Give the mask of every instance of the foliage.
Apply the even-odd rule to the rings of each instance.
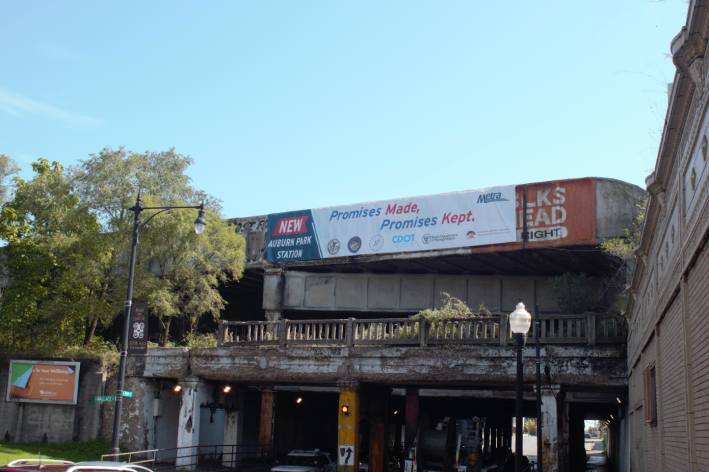
[[[85,461],[100,460],[101,455],[110,453],[111,443],[100,437],[92,440],[81,442],[49,443],[6,443],[0,442],[0,464],[5,464],[18,459],[39,458],[48,459],[67,460],[75,462]],[[121,445],[121,452],[127,452],[126,448]]]
[[[13,179],[10,177],[17,174],[20,170],[15,161],[5,154],[0,153],[0,203],[3,203],[7,201],[10,194],[10,190],[13,186]]]
[[[193,343],[208,344],[212,342],[194,335],[204,315],[217,319],[226,304],[217,290],[218,284],[240,277],[243,270],[245,241],[230,228],[222,217],[219,201],[190,185],[191,180],[184,172],[194,161],[173,151],[134,153],[106,148],[98,154],[67,170],[42,158],[32,165],[35,175],[31,181],[14,178],[15,191],[0,213],[0,239],[4,240],[5,275],[12,283],[4,292],[0,305],[0,348],[4,351],[33,352],[40,354],[88,355],[92,353],[104,359],[109,371],[113,365],[114,347],[95,335],[110,324],[124,309],[134,219],[133,204],[141,188],[144,206],[194,206],[203,202],[208,223],[203,235],[195,235],[194,226],[197,210],[181,209],[155,216],[157,211],[145,209],[137,253],[133,297],[134,302],[150,302],[152,313],[161,320],[163,328],[160,341],[163,346],[170,344],[170,321],[176,318],[174,333],[181,342],[189,333]],[[0,181],[15,168],[7,156],[0,156]]]
[[[110,378],[118,373],[120,358],[119,346],[114,343],[104,341],[99,336],[94,336],[89,346],[80,345],[68,346],[64,351],[59,354],[63,357],[80,358],[94,358],[101,361],[101,372]]]
[[[602,241],[601,248],[603,252],[611,256],[614,262],[613,273],[608,278],[606,285],[613,288],[619,294],[614,305],[610,310],[617,313],[623,311],[626,305],[628,295],[625,291],[626,285],[631,282],[635,259],[634,251],[640,240],[648,201],[647,196],[634,202],[634,210],[630,227],[624,229],[624,236]]]
[[[144,297],[151,305],[151,312],[161,320],[162,330],[161,345],[165,345],[172,320],[176,319],[179,338],[183,339],[189,334],[194,334],[203,315],[211,315],[212,319],[218,319],[225,303],[217,289],[219,284],[239,278],[243,272],[245,240],[233,230],[217,212],[207,208],[205,215],[207,226],[200,236],[193,231],[196,212],[176,211],[169,215],[162,215],[151,220],[141,232],[141,259],[151,261],[150,269],[142,272]],[[160,202],[147,197],[145,206],[160,206]]]
[[[563,313],[570,314],[581,314],[587,312],[593,307],[597,297],[587,288],[587,282],[592,279],[585,273],[573,273],[567,272],[559,276],[549,279],[549,286],[551,293],[557,297],[559,308]]]
[[[86,269],[93,264],[101,264],[109,256],[99,233],[100,226],[94,216],[80,206],[78,199],[65,177],[63,166],[41,159],[32,165],[35,175],[30,182],[15,178],[16,189],[12,200],[4,204],[0,213],[0,236],[8,243],[4,249],[7,275],[12,283],[5,289],[0,307],[0,345],[15,351],[20,350],[50,353],[62,346],[74,344],[83,336],[83,321],[88,314],[100,309],[94,301],[93,292],[98,288]]]
[[[188,333],[185,337],[185,343],[187,347],[194,348],[213,347],[217,347],[217,341],[216,337],[212,334]]]
[[[484,305],[481,304],[477,312],[473,312],[466,304],[466,303],[442,291],[444,306],[439,309],[427,309],[420,312],[411,318],[415,320],[425,318],[429,323],[434,324],[440,323],[451,319],[470,318],[476,316],[487,316],[491,314]]]

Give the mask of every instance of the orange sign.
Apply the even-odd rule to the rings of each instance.
[[[10,367],[10,373],[8,381],[7,401],[76,404],[77,398],[80,362],[46,361],[18,361],[12,360]]]
[[[581,178],[520,185],[515,187],[516,242],[504,244],[476,247],[471,247],[471,253],[487,253],[499,251],[513,251],[525,248],[553,246],[596,245],[596,195],[594,178]]]
[[[595,179],[590,178],[564,180],[516,186],[517,241],[526,240],[527,244],[544,243],[539,245],[560,245],[595,244],[596,236],[596,222]]]

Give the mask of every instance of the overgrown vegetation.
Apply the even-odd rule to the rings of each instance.
[[[567,314],[582,314],[592,309],[595,303],[597,296],[588,289],[588,283],[592,279],[585,273],[572,273],[568,272],[559,276],[549,279],[549,287],[552,294],[557,297],[558,305],[561,312]]]
[[[111,443],[101,438],[97,438],[92,440],[83,442],[47,443],[28,443],[22,444],[16,443],[0,442],[0,464],[6,464],[14,460],[20,459],[37,458],[50,459],[65,460],[76,462],[96,460],[100,460],[101,455],[110,453]],[[121,446],[121,452],[126,452],[125,448]]]
[[[416,320],[424,318],[432,324],[440,323],[451,319],[470,318],[476,316],[487,316],[491,314],[489,310],[482,304],[479,307],[477,313],[471,310],[466,303],[447,293],[441,292],[444,304],[440,309],[426,309],[413,316],[412,319]]]
[[[612,256],[613,262],[612,273],[607,277],[606,286],[618,294],[613,305],[607,311],[614,313],[620,313],[625,309],[629,295],[625,290],[627,284],[631,282],[635,259],[634,251],[640,240],[648,200],[647,196],[632,201],[633,212],[630,227],[624,229],[624,236],[606,240],[601,245],[602,252]]]
[[[3,250],[5,277],[11,281],[0,300],[0,351],[69,356],[101,356],[110,374],[117,352],[114,339],[103,340],[101,335],[123,311],[134,215],[131,209],[141,188],[143,206],[193,206],[204,202],[208,224],[203,234],[195,234],[193,222],[197,211],[177,210],[149,219],[156,211],[144,210],[136,261],[133,302],[149,302],[151,315],[160,321],[161,331],[150,335],[161,347],[177,342],[192,346],[212,346],[214,337],[198,334],[203,321],[217,320],[226,303],[216,289],[220,283],[239,278],[243,271],[245,241],[222,219],[220,202],[204,192],[193,188],[185,171],[194,161],[173,151],[137,153],[107,148],[68,170],[56,162],[40,159],[31,165],[35,175],[28,181],[16,177],[7,183],[17,167],[9,157],[0,154],[0,196],[3,200],[0,215],[0,238],[6,243]]]

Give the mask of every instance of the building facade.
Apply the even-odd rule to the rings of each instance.
[[[687,23],[670,44],[677,70],[669,92],[669,104],[660,148],[654,171],[646,180],[650,196],[640,241],[636,251],[637,261],[629,291],[631,295],[627,308],[629,320],[628,355],[629,395],[623,431],[629,445],[623,459],[625,470],[663,470],[709,471],[709,295],[709,250],[707,244],[709,225],[709,185],[707,159],[707,111],[709,58],[706,54],[709,25],[706,2],[693,0],[690,4]]]

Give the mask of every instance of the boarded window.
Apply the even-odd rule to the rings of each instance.
[[[644,383],[644,404],[645,422],[650,424],[650,426],[656,426],[657,422],[657,402],[656,379],[656,371],[655,364],[653,361],[645,368],[643,373]]]

